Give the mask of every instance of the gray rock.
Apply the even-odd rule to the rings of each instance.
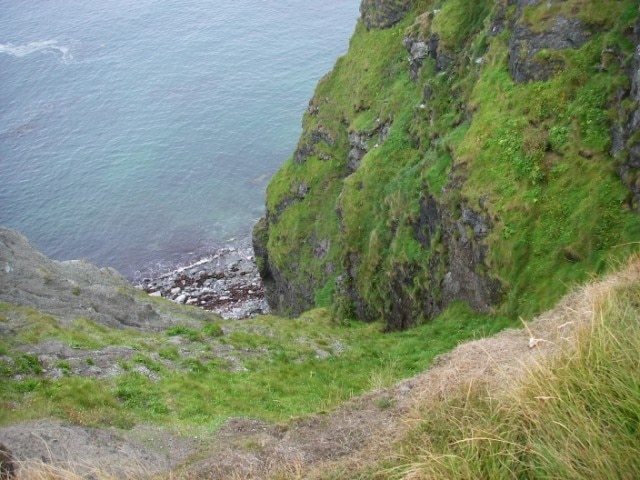
[[[378,118],[378,125],[369,132],[355,131],[350,132],[348,136],[349,145],[352,147],[348,154],[347,163],[347,168],[348,174],[355,172],[359,167],[362,160],[369,150],[369,144],[377,137],[376,147],[385,141],[389,133],[390,125],[388,122],[381,123]]]
[[[163,330],[177,322],[169,307],[164,308],[144,297],[115,270],[108,268],[99,268],[85,261],[69,261],[61,262],[50,260],[34,248],[25,237],[15,231],[0,226],[0,264],[6,268],[0,268],[0,301],[19,306],[32,307],[44,313],[52,315],[64,325],[70,325],[74,319],[82,317],[113,328],[133,328],[141,330]]]
[[[324,128],[320,125],[309,133],[305,133],[301,138],[294,153],[294,160],[300,164],[304,163],[308,157],[317,153],[315,148],[320,142],[324,142],[332,147],[335,143],[335,138]]]
[[[509,70],[515,82],[522,83],[533,81],[544,81],[549,79],[563,67],[562,61],[556,60],[542,61],[537,55],[541,50],[550,50],[575,49],[579,48],[590,39],[592,34],[578,18],[566,18],[559,16],[548,30],[540,32],[533,32],[526,26],[518,21],[515,23],[509,45]],[[519,16],[523,10],[518,9]]]
[[[350,173],[355,172],[359,167],[363,158],[367,154],[366,150],[362,150],[357,148],[353,148],[349,151],[348,156],[347,168]]]
[[[461,220],[464,225],[470,226],[473,230],[475,237],[479,239],[485,238],[489,232],[489,227],[487,223],[489,220],[484,218],[478,213],[474,211],[467,207],[463,207]]]
[[[487,216],[465,204],[460,205],[461,216],[457,220],[452,211],[440,205],[433,195],[428,195],[420,201],[421,208],[415,227],[415,237],[425,249],[431,249],[432,255],[427,266],[407,266],[389,272],[389,288],[395,301],[387,307],[384,316],[389,329],[402,329],[412,326],[418,316],[431,318],[439,313],[450,303],[456,301],[466,301],[475,310],[486,311],[500,300],[501,285],[499,281],[486,274],[483,269],[486,247],[481,243],[491,229],[491,222]],[[357,275],[359,258],[354,252],[349,258],[347,273],[338,278],[336,285],[336,298],[347,298],[356,317],[363,320],[374,320],[379,313],[372,314],[367,304],[353,287],[353,275]],[[407,292],[406,286],[411,285],[418,268],[422,268],[420,275],[427,275],[426,287],[418,292]],[[466,233],[469,227],[473,232],[472,237]]]
[[[404,38],[403,42],[410,55],[409,60],[409,64],[410,78],[414,81],[418,80],[419,71],[423,63],[427,58],[431,58],[437,61],[438,53],[439,38],[437,34],[433,34],[427,39],[416,37],[408,36]]]
[[[309,191],[309,187],[308,186],[305,182],[301,181],[293,185],[291,189],[297,198],[302,199],[304,199],[307,195]]]

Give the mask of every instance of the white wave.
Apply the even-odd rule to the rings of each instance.
[[[57,40],[46,40],[44,41],[37,41],[22,45],[14,45],[10,43],[6,44],[0,44],[0,53],[5,53],[19,58],[38,52],[44,52],[57,53],[61,55],[61,61],[64,63],[69,63],[73,58],[67,47],[58,44]]]

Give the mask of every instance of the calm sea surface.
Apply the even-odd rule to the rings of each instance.
[[[358,15],[359,0],[108,0],[0,0],[0,224],[20,230],[44,253],[59,260],[85,258],[101,266],[113,266],[130,278],[201,255],[230,238],[245,238],[264,208],[264,191],[269,178],[292,152],[300,132],[300,120],[318,80],[346,50]]]

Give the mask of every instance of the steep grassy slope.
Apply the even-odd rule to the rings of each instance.
[[[606,259],[636,251],[640,234],[637,179],[640,162],[637,150],[638,68],[638,2],[633,0],[502,1],[426,0],[411,2],[363,1],[363,20],[358,23],[348,52],[320,82],[303,120],[304,129],[296,150],[268,186],[267,215],[254,230],[254,242],[271,304],[279,312],[298,313],[313,306],[332,306],[335,317],[385,321],[389,329],[405,328],[434,317],[453,301],[463,300],[477,310],[528,316],[552,305],[570,284],[606,269]]]
[[[330,410],[357,394],[385,386],[427,368],[434,358],[464,340],[492,334],[514,322],[506,318],[491,321],[461,304],[452,305],[438,320],[409,331],[382,334],[380,324],[334,324],[327,309],[316,309],[288,322],[272,316],[241,320],[224,320],[204,310],[152,297],[134,288],[113,270],[100,269],[86,262],[56,262],[45,257],[17,232],[0,227],[0,440],[21,458],[49,458],[58,462],[81,459],[91,464],[106,455],[111,467],[120,467],[126,445],[138,445],[137,458],[159,470],[172,468],[229,431],[240,439],[244,426],[266,429],[266,421],[284,422]],[[144,443],[163,460],[159,465],[139,444]],[[272,426],[268,429],[281,439],[282,427]],[[241,418],[236,432],[232,418]]]
[[[514,323],[503,318],[487,327],[488,319],[458,304],[437,321],[408,332],[382,334],[378,324],[333,325],[326,310],[318,309],[288,322],[268,316],[238,321],[213,320],[197,328],[180,325],[158,332],[139,332],[129,329],[112,329],[81,318],[64,327],[57,318],[29,308],[0,303],[0,426],[27,420],[53,417],[81,425],[129,429],[138,424],[149,423],[210,432],[230,417],[244,417],[280,421],[333,408],[354,395],[385,386],[424,370],[437,355],[452,349],[461,341],[492,334]]]

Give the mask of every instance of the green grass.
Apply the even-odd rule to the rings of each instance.
[[[571,0],[563,2],[543,4],[536,6],[526,6],[524,9],[524,23],[529,26],[535,31],[540,32],[551,27],[557,16],[562,16],[567,17],[576,16],[585,23],[602,29],[611,28],[621,16],[633,18],[634,14],[638,13],[633,11],[635,6],[631,3],[618,0],[611,1],[605,4],[588,0]]]
[[[611,259],[623,258],[640,248],[640,217],[628,208],[628,194],[616,174],[617,162],[608,152],[618,90],[630,87],[624,73],[634,49],[625,37],[637,16],[637,1],[615,0],[607,10],[597,0],[577,0],[526,7],[522,22],[534,30],[546,28],[555,15],[577,9],[580,19],[601,30],[579,49],[537,54],[536,61],[559,61],[565,67],[547,82],[514,83],[508,69],[509,30],[489,38],[486,30],[503,2],[416,1],[413,12],[393,28],[367,31],[360,23],[351,39],[349,51],[319,83],[305,118],[299,146],[312,149],[301,164],[291,157],[274,177],[267,190],[268,228],[261,229],[272,266],[285,278],[299,304],[325,306],[289,320],[268,316],[237,322],[219,322],[194,309],[176,311],[185,323],[156,334],[110,329],[79,318],[68,328],[35,310],[0,304],[0,322],[18,321],[17,335],[0,340],[0,424],[52,415],[81,424],[129,427],[141,422],[214,427],[233,415],[280,421],[330,409],[367,390],[386,386],[426,369],[435,356],[468,339],[488,335],[553,305],[571,285],[607,270]],[[379,478],[394,478],[414,473],[417,478],[617,478],[638,470],[637,456],[630,453],[638,441],[638,332],[638,290],[617,293],[602,308],[603,322],[573,357],[569,357],[522,389],[523,394],[505,403],[487,396],[481,386],[447,402],[426,407],[425,424],[403,448],[404,459]],[[498,276],[506,291],[491,316],[474,313],[463,303],[451,303],[439,317],[429,318],[428,305],[442,301],[440,290],[449,261],[441,227],[428,247],[416,235],[423,200],[431,194],[456,222],[464,205],[485,212],[493,227],[484,244],[488,257],[477,269]],[[93,350],[119,345],[132,347],[132,357],[121,362],[122,372],[104,380],[65,377],[53,380],[44,377],[40,360],[15,349],[48,340],[58,340],[74,348]],[[416,83],[410,80],[404,38],[406,34],[428,36],[436,32],[454,61],[444,73],[433,59],[425,59]],[[390,126],[387,139],[375,147],[375,138],[356,172],[348,172],[349,132],[370,133],[383,123]],[[398,303],[405,309],[409,331],[386,333]],[[348,272],[348,291],[336,287],[336,277]],[[357,323],[354,296],[363,308],[359,316],[373,323]],[[432,21],[419,14],[443,7]],[[540,402],[538,391],[555,401]],[[152,298],[160,309],[170,305]],[[380,409],[392,406],[382,399]],[[58,365],[68,372],[73,365]]]
[[[459,50],[483,25],[484,20],[491,11],[493,0],[481,0],[470,3],[465,0],[450,0],[443,3],[442,7],[437,15],[435,15],[432,26],[432,30],[438,34],[446,49],[453,51]]]
[[[490,334],[513,323],[506,318],[492,319],[475,314],[462,304],[455,304],[438,320],[410,331],[384,334],[380,324],[350,323],[336,326],[327,310],[319,309],[290,320],[268,316],[245,320],[224,322],[215,329],[206,324],[201,330],[176,327],[159,334],[138,334],[101,327],[102,338],[94,341],[98,344],[118,336],[122,345],[136,345],[131,360],[121,362],[122,373],[103,380],[73,377],[71,363],[62,361],[55,364],[67,374],[56,380],[46,379],[37,356],[9,353],[13,362],[0,362],[0,405],[12,407],[0,409],[0,424],[6,424],[22,420],[52,416],[87,425],[130,427],[138,423],[177,424],[186,428],[220,424],[225,418],[243,416],[274,421],[281,421],[333,408],[353,396],[374,388],[383,387],[426,369],[435,356],[454,347],[460,341]],[[57,337],[71,334],[58,325],[52,332]],[[172,344],[177,334],[181,337],[179,346]]]

